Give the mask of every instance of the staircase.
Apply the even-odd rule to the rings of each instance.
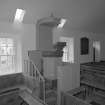
[[[40,101],[41,99],[42,103],[46,104],[45,103],[49,105],[57,105],[57,88],[53,85],[55,84],[53,80],[50,80],[43,77],[45,76],[42,76],[35,64],[32,62],[34,61],[28,60],[23,61],[25,62],[26,68],[24,72],[24,75],[26,75],[26,77],[30,78],[34,83],[33,87],[32,88],[32,93],[33,97],[39,100]],[[27,86],[27,83],[26,84]]]

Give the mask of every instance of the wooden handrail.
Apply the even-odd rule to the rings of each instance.
[[[33,78],[34,78],[40,82],[42,81],[43,83],[43,100],[45,104],[45,77],[44,79],[43,74],[42,76],[39,70],[35,64],[34,62],[33,64],[33,61],[29,59],[28,60],[24,60],[24,63],[26,63],[26,69],[25,67],[26,71],[23,71],[27,74],[29,74],[27,75]],[[30,74],[30,66],[31,66],[33,71],[31,75]]]

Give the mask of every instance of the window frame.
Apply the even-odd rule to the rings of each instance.
[[[6,49],[6,53],[5,54],[1,54],[0,52],[0,69],[1,68],[3,69],[1,70],[6,69],[6,71],[2,72],[4,71],[1,71],[0,76],[5,75],[12,74],[16,73],[16,44],[14,38],[8,37],[1,37],[0,39],[3,40],[4,38],[5,42],[5,44],[7,45],[4,46],[0,44],[0,49],[4,48],[2,47],[7,47],[4,49]],[[1,63],[2,62],[1,59],[4,55],[5,56],[7,57],[5,61],[7,63],[3,65],[5,66],[3,67],[1,67],[2,64]],[[8,51],[9,46],[10,47],[12,47],[14,51],[13,50],[12,54],[10,53],[11,54],[7,53]],[[11,46],[10,45],[6,43],[6,40],[10,40],[9,39],[13,42],[10,42],[14,44]],[[9,57],[12,57],[11,60],[12,58],[11,63],[12,64],[9,64]],[[11,70],[9,70],[10,67]],[[13,53],[13,52],[14,52],[15,53]],[[13,71],[13,69],[14,69],[14,70]]]

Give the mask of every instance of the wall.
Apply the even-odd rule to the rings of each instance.
[[[37,43],[37,49],[40,50],[49,50],[47,51],[52,50],[52,27],[45,26],[43,25],[39,25],[39,27],[37,29],[38,33],[37,31],[37,41],[36,39]]]
[[[55,42],[59,41],[60,37],[70,37],[74,38],[74,63],[69,64],[69,63],[59,66],[57,70],[58,80],[58,88],[59,92],[62,91],[67,91],[71,89],[76,88],[80,86],[80,63],[90,62],[93,61],[93,55],[92,44],[94,40],[100,40],[102,45],[104,45],[104,35],[102,34],[91,33],[89,32],[73,31],[73,30],[71,31],[64,28],[60,29],[55,28],[53,31],[53,43],[57,43]],[[80,38],[83,37],[84,37],[84,36],[88,38],[89,38],[89,54],[85,55],[80,55]],[[101,55],[101,59],[102,57],[103,59],[105,54],[102,55],[102,53]],[[101,53],[103,52],[103,49],[101,49]]]
[[[55,58],[44,58],[44,72],[46,77],[51,78],[56,78],[56,73],[64,72],[66,73],[63,73],[62,81],[66,81],[64,82],[63,83],[67,82],[66,86],[65,84],[61,85],[65,87],[61,87],[65,90],[67,90],[73,88],[79,87],[80,83],[79,85],[80,81],[79,82],[80,78],[80,66],[79,68],[80,63],[90,62],[93,61],[93,53],[92,44],[94,40],[100,40],[102,45],[103,43],[103,34],[99,34],[87,32],[73,31],[68,30],[64,28],[63,29],[59,29],[55,28],[51,31],[53,31],[52,35],[53,39],[53,44],[55,44],[58,40],[59,42],[60,37],[62,36],[66,37],[70,37],[74,38],[74,64],[70,64],[64,65],[64,68],[61,64],[61,70],[60,72],[56,71],[58,65],[56,65],[54,64],[58,61],[56,60],[55,62]],[[89,54],[85,55],[80,55],[80,39],[81,37],[85,37],[89,38]],[[101,53],[101,58],[103,58],[103,56]],[[70,75],[72,74],[74,76],[70,77]],[[46,37],[46,41],[48,40]],[[62,71],[64,70],[66,69],[66,71]],[[102,49],[101,49],[102,51],[101,52],[104,50]],[[72,79],[72,80],[70,79],[71,77]],[[71,74],[70,73],[68,72],[71,72]],[[67,85],[68,83],[69,85]],[[51,45],[51,42],[50,43]],[[69,75],[66,75],[67,74]],[[68,80],[70,81],[67,81]]]
[[[28,54],[28,50],[32,50],[34,49],[35,51],[36,47],[36,43],[35,43],[36,41],[35,26],[34,24],[20,24],[8,23],[0,22],[0,37],[10,37],[14,39],[17,43],[17,67],[16,67],[18,70],[18,72],[22,71],[23,68],[24,70],[24,59],[27,59]],[[0,76],[0,89],[7,88],[8,86],[10,87],[16,85],[18,85],[20,80],[21,83],[21,75],[15,74],[10,74],[12,75]]]
[[[103,39],[104,41],[103,36],[105,35],[101,34],[93,33],[88,33],[84,32],[80,34],[80,38],[83,36],[85,36],[89,38],[89,54],[87,55],[80,55],[80,63],[88,62],[92,62],[93,60],[93,41],[100,41],[101,46],[103,46]],[[100,61],[103,57],[102,53],[103,51],[102,47],[100,51],[101,52],[99,60],[100,58]]]
[[[105,62],[105,35],[102,36],[104,36],[102,40],[101,47],[101,51],[102,49],[101,54],[101,60],[104,60]]]
[[[35,49],[36,47],[36,45],[35,40],[36,42],[35,25],[33,24],[16,24],[12,23],[0,22],[0,37],[10,37],[14,39],[17,43],[17,49],[18,47],[17,54],[18,52],[17,56],[17,60],[18,64],[17,62],[17,69],[18,67],[19,71],[22,71],[22,63],[24,60],[25,59],[26,59],[28,54],[27,53],[28,50]]]
[[[80,69],[80,65],[78,64],[68,64],[66,65],[58,66],[57,71],[57,78],[58,82],[57,80],[58,84],[57,88],[58,92],[57,90],[58,94],[58,102],[59,104],[57,105],[62,105],[60,104],[61,100],[61,94],[62,90],[64,92],[70,91],[72,89],[76,88],[80,86],[80,75],[79,71]]]
[[[44,76],[47,78],[52,79],[57,79],[57,69],[59,58],[57,57],[58,58],[54,57],[44,57],[43,59],[44,63],[43,61],[44,72]]]
[[[69,63],[68,65],[60,66],[58,66],[57,74],[58,82],[59,86],[58,84],[58,90],[63,91],[69,91],[69,90],[74,88],[79,87],[80,83],[79,85],[80,79],[78,77],[80,76],[77,70],[81,67],[80,66],[79,64],[72,64],[70,65]]]
[[[53,43],[55,43],[60,39],[58,38],[62,36],[69,37],[73,37],[75,42],[74,43],[75,48],[74,46],[75,55],[74,53],[75,58],[74,56],[75,62],[86,63],[84,62],[89,62],[93,61],[93,53],[92,44],[94,40],[100,41],[101,43],[101,48],[102,46],[101,51],[101,59],[104,59],[105,57],[105,55],[102,53],[105,52],[103,46],[104,48],[104,43],[105,37],[104,39],[104,34],[98,34],[100,33],[96,34],[98,33],[87,32],[73,31],[69,31],[65,29],[57,29],[55,28],[53,32],[54,33],[53,36]],[[89,54],[85,55],[80,55],[80,39],[81,37],[85,37],[89,38]]]

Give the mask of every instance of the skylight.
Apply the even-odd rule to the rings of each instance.
[[[23,20],[24,16],[26,12],[26,11],[21,9],[17,9],[16,12],[14,20],[14,22],[19,22],[20,24]]]
[[[66,23],[66,19],[61,19],[60,21],[60,25],[59,23],[58,28],[63,28],[64,24]]]

